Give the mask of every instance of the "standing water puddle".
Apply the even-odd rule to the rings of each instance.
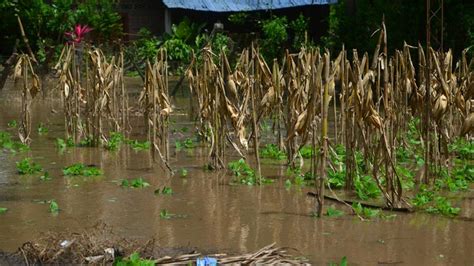
[[[64,138],[63,118],[60,104],[37,100],[32,107],[33,133],[31,151],[17,154],[0,153],[0,207],[8,207],[8,212],[0,216],[0,250],[13,252],[24,242],[31,240],[48,231],[80,231],[101,221],[112,227],[117,234],[125,237],[146,239],[155,237],[160,245],[168,247],[189,246],[199,249],[231,253],[252,252],[275,241],[278,246],[295,248],[313,263],[321,265],[339,261],[345,255],[350,264],[366,265],[385,264],[428,265],[471,265],[474,261],[474,228],[472,222],[445,218],[421,213],[409,214],[399,214],[392,220],[359,221],[354,215],[334,218],[315,219],[309,215],[314,208],[313,199],[306,197],[307,188],[299,189],[294,186],[285,190],[286,170],[283,163],[267,162],[262,165],[263,175],[270,177],[278,177],[274,184],[257,187],[242,185],[230,185],[231,177],[226,171],[214,172],[206,171],[202,168],[207,162],[207,149],[203,147],[172,152],[171,166],[179,171],[172,177],[157,163],[153,164],[150,153],[146,151],[135,151],[125,146],[118,152],[107,151],[102,148],[69,148],[61,155],[55,146],[56,137]],[[6,130],[8,122],[19,118],[20,101],[10,85],[0,92],[0,130]],[[62,176],[62,168],[78,162],[94,165],[103,170],[104,177],[88,179]],[[39,175],[19,176],[14,163],[26,157],[31,157],[48,171],[52,179],[48,181],[40,181]],[[121,179],[141,177],[152,185],[143,189],[121,188],[120,183]],[[175,128],[194,128],[185,115],[178,112],[171,118],[176,120]],[[59,215],[49,213],[49,205],[43,203],[54,198],[60,208]],[[40,137],[35,131],[40,121],[49,127],[49,133]],[[173,188],[173,195],[155,195],[154,190],[165,186]],[[165,209],[178,217],[171,219],[162,219],[159,214]],[[192,133],[173,133],[171,144],[176,139],[183,139]],[[473,201],[465,200],[463,210],[469,212]],[[132,134],[131,139],[146,140],[145,134]],[[187,169],[187,176],[182,178],[180,169]],[[11,135],[16,135],[16,130],[10,130]],[[188,100],[182,98],[182,102],[185,106]],[[57,113],[51,112],[53,106]]]

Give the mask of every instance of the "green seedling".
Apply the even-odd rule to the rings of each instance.
[[[286,155],[285,152],[281,151],[275,144],[266,144],[260,151],[260,155],[262,158],[266,158],[278,160],[282,160],[286,159]]]
[[[17,126],[18,125],[16,120],[11,120],[13,121],[8,122],[7,126],[10,128],[16,128]]]
[[[150,186],[151,185],[142,178],[136,178],[130,180],[126,179],[122,180],[121,185],[122,187],[126,188],[130,187],[131,188],[145,188]]]
[[[40,176],[40,180],[43,181],[48,181],[52,179],[49,174],[48,172],[44,172],[44,174]]]
[[[8,208],[2,207],[0,207],[0,214],[3,214],[7,212],[8,210]]]
[[[31,161],[31,158],[26,158],[21,161],[16,163],[17,170],[20,175],[23,175],[34,174],[42,171],[42,169],[41,165]]]
[[[359,203],[353,203],[352,206],[353,210],[359,215],[364,218],[370,219],[380,215],[380,210],[364,207]]]
[[[125,138],[123,135],[123,134],[116,132],[112,132],[108,141],[104,145],[107,150],[114,151],[118,150],[123,142],[124,142]]]
[[[44,135],[48,133],[49,131],[49,129],[42,123],[40,123],[37,130],[38,130],[38,134],[40,135]]]
[[[13,140],[11,134],[7,132],[3,131],[0,131],[0,148],[2,148],[11,152],[21,152],[29,150],[28,146],[20,142],[16,141]]]
[[[155,194],[158,195],[160,194],[165,195],[171,195],[173,194],[173,190],[169,187],[164,186],[161,190],[159,188],[154,191]]]
[[[58,203],[54,200],[50,200],[49,203],[49,209],[51,213],[56,214],[60,211],[59,207]]]
[[[101,170],[95,167],[91,166],[85,166],[85,165],[81,163],[77,163],[64,168],[62,173],[66,176],[98,176],[103,174]]]
[[[186,177],[188,174],[188,170],[184,168],[182,168],[181,167],[180,172],[181,177]]]
[[[138,151],[149,150],[151,146],[150,142],[148,141],[141,142],[137,140],[132,140],[128,141],[128,143],[132,148],[133,150]]]
[[[238,159],[240,160],[230,162],[228,165],[229,168],[232,172],[236,178],[237,183],[248,185],[257,185],[259,181],[258,177],[256,175],[254,170],[246,163],[244,159]],[[266,177],[262,177],[260,178],[261,184],[269,184],[274,182],[274,180],[265,178]]]

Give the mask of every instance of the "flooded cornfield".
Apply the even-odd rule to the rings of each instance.
[[[80,231],[102,222],[110,226],[115,233],[126,238],[147,239],[153,237],[162,247],[190,247],[202,251],[216,251],[236,254],[249,252],[274,242],[279,246],[291,248],[314,264],[321,265],[339,261],[345,255],[353,265],[389,264],[394,265],[471,265],[474,260],[473,244],[474,240],[472,219],[474,206],[472,189],[463,194],[460,217],[468,217],[472,220],[454,219],[422,213],[396,213],[396,217],[363,221],[352,215],[320,219],[311,216],[316,200],[306,195],[313,187],[284,184],[289,175],[285,161],[261,159],[261,174],[275,182],[262,186],[237,185],[233,183],[234,176],[228,171],[211,171],[204,168],[208,161],[209,146],[195,141],[190,147],[171,147],[168,162],[177,172],[173,175],[164,167],[154,162],[150,150],[138,151],[126,145],[115,152],[99,147],[72,147],[59,151],[56,145],[57,138],[65,138],[64,119],[61,100],[50,97],[34,101],[31,106],[32,129],[36,129],[41,124],[48,132],[32,130],[30,151],[15,153],[0,153],[0,206],[8,208],[8,212],[0,217],[0,250],[13,253],[25,242],[35,239],[45,232]],[[195,138],[196,126],[188,117],[188,96],[179,94],[171,100],[174,110],[170,117],[170,142],[173,143]],[[21,115],[21,94],[10,82],[0,93],[0,129],[16,135],[16,129],[6,126]],[[102,169],[103,175],[91,177],[63,177],[63,168],[79,162]],[[25,157],[29,157],[49,172],[49,178],[40,179],[40,174],[18,176],[15,164]],[[140,124],[142,118],[131,114],[131,122],[134,126],[129,138],[139,140],[147,140],[146,128]],[[131,100],[138,100],[141,83],[138,79],[127,79],[125,83]],[[122,180],[139,177],[149,183],[149,187],[132,189],[121,186]],[[53,215],[49,210],[52,198],[59,206],[59,212]],[[340,203],[328,202],[329,206],[335,205],[349,214],[352,210]],[[225,159],[232,161],[241,158],[236,152],[230,152]],[[156,194],[155,190],[161,191],[165,187],[172,189],[172,195]],[[163,210],[177,216],[170,219],[163,219]],[[339,196],[352,197],[338,191]]]

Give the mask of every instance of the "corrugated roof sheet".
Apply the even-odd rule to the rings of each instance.
[[[248,11],[275,9],[294,7],[309,5],[324,5],[337,3],[337,0],[163,0],[163,3],[169,8],[176,8],[189,9],[203,11],[225,12]]]

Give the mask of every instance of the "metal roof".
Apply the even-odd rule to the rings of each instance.
[[[163,0],[163,3],[169,8],[176,8],[196,10],[202,11],[225,12],[252,11],[260,10],[277,9],[311,5],[324,5],[337,3],[337,0]]]

